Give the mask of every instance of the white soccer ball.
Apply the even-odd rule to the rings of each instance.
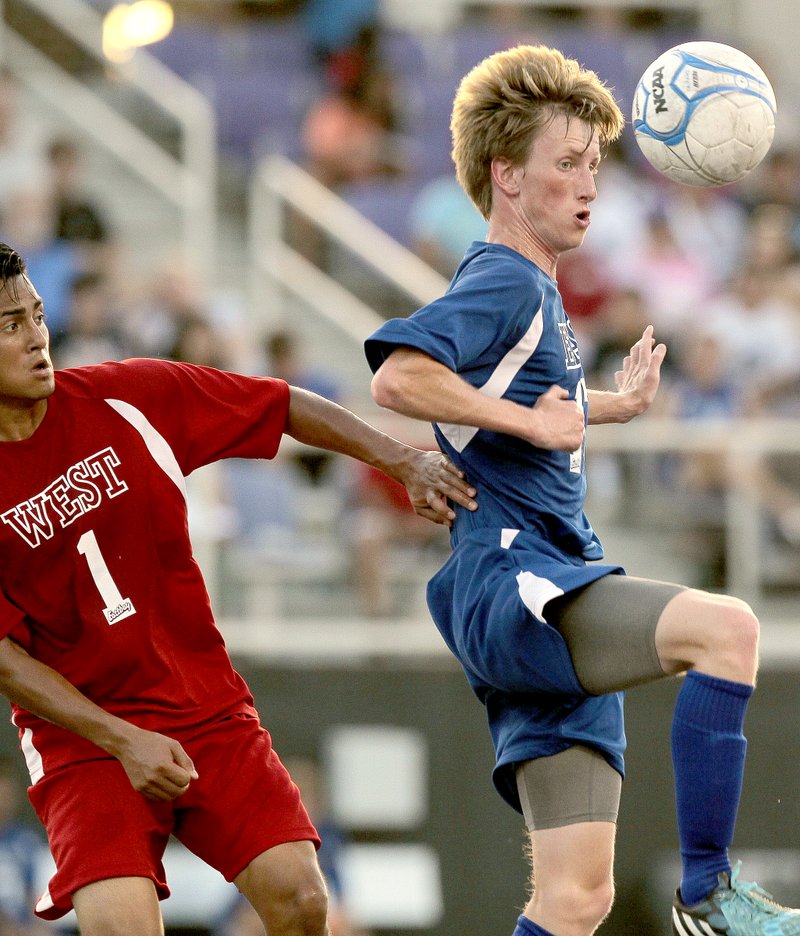
[[[678,45],[663,53],[646,69],[636,88],[633,105],[633,130],[640,149],[653,166],[672,180],[694,186],[721,186],[741,179],[762,161],[771,146],[775,129],[776,101],[773,89],[763,70],[748,56],[736,48],[716,42],[694,41]]]

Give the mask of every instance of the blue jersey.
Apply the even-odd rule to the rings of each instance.
[[[451,557],[429,583],[427,597],[433,619],[486,709],[496,753],[494,779],[500,793],[513,807],[520,809],[514,776],[516,763],[556,753],[576,743],[597,747],[621,773],[625,743],[621,693],[591,698],[580,686],[562,635],[546,621],[545,606],[551,600],[621,568],[588,562],[603,558],[603,550],[583,510],[586,487],[584,446],[571,453],[544,450],[516,437],[473,427],[438,424],[433,426],[440,448],[461,468],[477,491],[478,510],[473,513],[455,505]],[[554,280],[516,251],[502,245],[473,242],[446,293],[407,319],[391,319],[366,340],[365,351],[373,371],[398,347],[411,347],[432,356],[489,397],[506,399],[531,408],[552,385],[564,387],[589,418],[587,392],[578,346]]]
[[[475,242],[469,249],[446,294],[406,319],[391,319],[365,342],[367,358],[374,371],[397,346],[411,346],[432,356],[489,397],[508,399],[529,408],[554,383],[564,388],[588,416],[586,387],[578,347],[555,282],[534,264],[515,251],[502,245]],[[479,511],[472,512],[456,506],[457,517],[452,532],[453,545],[478,528],[511,528],[535,532],[567,553],[587,559],[602,559],[602,548],[583,511],[586,486],[583,447],[572,453],[543,450],[512,436],[465,426],[433,425],[438,444],[466,474],[478,493]]]

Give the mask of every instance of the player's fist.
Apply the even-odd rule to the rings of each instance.
[[[570,399],[568,391],[558,385],[554,385],[538,398],[531,411],[533,424],[530,441],[539,448],[569,452],[573,452],[582,445],[584,430],[584,414],[582,408],[575,399]]]

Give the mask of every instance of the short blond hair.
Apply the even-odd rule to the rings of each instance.
[[[452,153],[458,181],[484,217],[488,219],[492,206],[491,161],[501,155],[519,166],[527,159],[534,134],[560,113],[585,120],[598,134],[602,147],[618,138],[624,126],[624,118],[610,91],[597,75],[555,49],[544,46],[521,45],[491,55],[474,67],[462,80],[455,96],[451,119]]]

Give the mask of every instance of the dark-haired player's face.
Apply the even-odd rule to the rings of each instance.
[[[49,352],[49,334],[44,319],[43,302],[28,277],[20,276],[0,287],[0,403],[7,405],[16,401],[38,401],[51,395],[54,389],[54,374]]]
[[[564,251],[580,246],[590,225],[589,205],[596,197],[595,176],[600,160],[600,146],[596,135],[585,121],[559,114],[536,135],[527,160],[521,168],[520,195],[517,209],[522,213],[524,223],[536,239],[555,257]]]

